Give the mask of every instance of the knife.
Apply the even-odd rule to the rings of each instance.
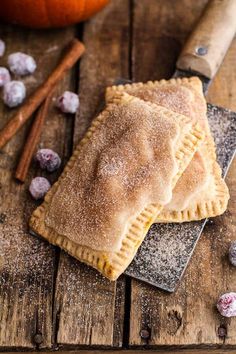
[[[174,291],[185,270],[207,220],[178,224],[154,224],[150,229],[145,239],[131,264],[127,269],[125,274],[153,285],[169,292]],[[207,90],[222,62],[225,55],[236,32],[236,0],[211,0],[208,4],[204,12],[197,25],[184,46],[176,64],[176,70],[173,77],[186,77],[197,76],[202,80],[204,94],[206,94]],[[208,104],[208,118],[212,133],[215,140],[218,160],[223,172],[223,176],[225,176],[235,153],[236,145],[236,113],[223,108]],[[127,80],[119,80],[116,84],[127,83]]]

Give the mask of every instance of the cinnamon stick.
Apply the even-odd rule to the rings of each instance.
[[[0,148],[2,148],[16,133],[25,123],[45,99],[49,93],[55,86],[58,81],[61,80],[66,71],[70,69],[76,62],[81,56],[84,52],[85,48],[81,42],[76,39],[72,40],[70,48],[65,55],[59,64],[54,70],[44,83],[31,95],[25,103],[19,110],[16,114],[5,126],[0,132]]]
[[[33,157],[34,152],[39,140],[45,120],[46,117],[48,112],[48,108],[51,100],[52,94],[52,92],[51,92],[41,106],[36,116],[25,144],[23,150],[22,154],[15,173],[15,178],[22,182],[24,182],[26,178],[29,168],[31,162]]]

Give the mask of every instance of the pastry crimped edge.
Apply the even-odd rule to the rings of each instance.
[[[80,148],[89,142],[93,134],[96,130],[105,120],[107,115],[104,113],[110,110],[113,105],[108,105],[105,110],[94,119],[90,127],[84,137],[80,142],[75,149],[64,170],[56,183],[54,184],[46,195],[44,201],[33,213],[29,222],[30,230],[34,233],[44,238],[54,245],[58,246],[66,251],[77,259],[91,266],[96,269],[106,277],[111,280],[116,280],[124,271],[132,261],[149,228],[155,220],[157,216],[162,210],[163,206],[158,204],[149,204],[139,215],[129,222],[128,229],[123,238],[120,250],[116,252],[109,252],[97,251],[89,247],[78,244],[59,234],[45,224],[45,218],[47,209],[54,194],[57,190],[60,184],[66,176],[73,166],[76,159],[80,152]],[[195,125],[185,136],[175,153],[176,160],[178,165],[178,171],[173,181],[173,187],[187,166],[198,147],[204,138],[204,133],[198,125]],[[125,93],[116,97],[116,103],[119,103],[119,100],[124,99],[128,102],[134,99],[141,100]],[[174,112],[169,111],[170,116],[177,116]],[[189,122],[186,116],[182,116],[184,121]],[[143,101],[148,105],[158,106],[154,104]]]
[[[184,83],[190,83],[194,89],[195,88],[198,92],[202,89],[202,85],[200,79],[197,77],[193,76],[193,77],[186,78],[188,77],[178,78],[172,78],[168,80],[162,79],[163,80],[148,81],[144,83],[142,82],[132,83],[113,85],[106,88],[105,98],[107,103],[112,102],[114,98],[114,93],[116,96],[116,92],[120,92],[121,93],[125,91],[126,89],[135,88],[139,88],[143,87],[143,86],[152,88],[158,86],[162,86],[171,84],[180,85]],[[133,95],[130,92],[129,95]]]
[[[228,188],[226,184],[222,182],[221,173],[221,169],[216,160],[216,155],[214,139],[210,133],[206,137],[206,142],[208,153],[208,157],[211,161],[211,167],[216,193],[214,200],[210,200],[197,203],[192,207],[188,207],[181,211],[168,211],[162,210],[155,221],[158,223],[170,223],[172,222],[179,223],[200,220],[206,218],[218,216],[224,213],[227,208],[228,201],[230,197]],[[151,81],[144,83],[140,82],[136,83],[121,85],[115,85],[111,86],[106,89],[106,101],[111,103],[114,99],[114,95],[118,92],[125,92],[126,89],[146,87],[153,88],[153,87],[164,86],[171,84],[180,85],[186,83],[191,84],[192,88],[196,90],[198,93],[202,93],[202,84],[199,78],[194,76],[189,78],[173,78],[169,80]]]
[[[221,215],[227,208],[228,201],[230,196],[228,188],[226,184],[221,184],[221,169],[217,162],[214,162],[212,167],[213,171],[213,177],[215,186],[216,194],[214,200],[210,200],[203,202],[199,203],[195,203],[194,207],[185,209],[181,211],[162,211],[158,216],[156,222],[163,223],[175,222],[179,223],[189,221],[195,221],[211,217],[215,217]]]

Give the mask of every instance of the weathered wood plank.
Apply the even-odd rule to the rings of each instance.
[[[222,64],[220,68],[209,89],[207,97],[208,102],[236,111],[236,104],[235,100],[236,94],[236,84],[235,86],[236,78],[235,62],[236,44],[236,40],[234,39]]]
[[[93,345],[122,346],[124,307],[124,279],[114,283],[107,280],[88,267],[62,253],[57,279],[55,315],[58,320],[57,343],[63,345]],[[86,52],[81,62],[80,69],[80,85],[79,89],[81,105],[79,114],[75,123],[74,141],[78,141],[82,136],[104,101],[104,91],[106,86],[112,83],[114,79],[121,76],[127,77],[129,70],[129,0],[120,0],[113,2],[94,18],[85,24],[83,40],[86,47]]]
[[[193,0],[179,0],[173,1],[169,0],[165,1],[145,0],[142,1],[134,0],[133,5],[133,35],[132,58],[132,77],[133,81],[140,81],[144,82],[148,80],[157,80],[165,78],[170,78],[175,68],[176,61],[183,43],[189,30],[193,27],[200,15],[207,0],[202,0],[193,5]]]
[[[0,153],[0,347],[20,347],[24,348],[45,347],[51,347],[52,323],[53,287],[55,264],[55,248],[44,242],[29,235],[27,223],[32,210],[36,207],[28,192],[28,187],[31,177],[43,174],[33,163],[28,178],[24,185],[19,184],[12,178],[29,126],[26,126],[7,145]],[[47,76],[58,62],[62,49],[65,45],[74,35],[74,29],[46,31],[33,31],[10,27],[2,25],[0,37],[6,41],[7,49],[7,54],[17,51],[27,52],[35,57],[38,67],[35,74],[24,79],[28,93],[35,89]],[[54,149],[62,156],[68,156],[69,140],[72,135],[72,121],[59,114],[55,108],[51,107],[45,126],[40,145]],[[5,124],[12,112],[4,107],[1,101],[0,107],[1,127]],[[70,85],[72,74],[69,74],[63,79],[58,87],[58,93]],[[53,173],[49,178],[52,182],[56,180],[59,173]],[[6,56],[1,61],[1,65],[6,64]]]
[[[231,194],[231,199],[228,210],[224,215],[215,219],[209,223],[203,234],[184,277],[175,293],[170,295],[137,281],[132,281],[130,332],[130,345],[213,345],[226,343],[232,345],[236,344],[235,334],[236,326],[234,319],[226,320],[219,316],[214,306],[219,295],[227,291],[235,290],[236,284],[235,269],[229,265],[226,255],[230,240],[236,239],[235,226],[235,175],[236,162],[233,164],[227,179]],[[190,32],[206,1],[179,0],[175,1],[144,0],[134,2],[133,47],[133,79],[137,82],[170,77],[173,72],[174,64],[186,35]],[[235,79],[236,71],[233,61],[236,54],[236,40],[224,62],[223,66],[209,92],[210,101],[236,110],[236,83]],[[226,329],[227,335],[219,338],[218,331],[220,326]]]
[[[184,349],[184,348],[181,350],[175,350],[163,349],[153,350],[151,349],[147,351],[147,353],[152,354],[205,354],[220,354],[224,353],[233,354],[235,353],[235,349],[228,349],[226,350],[210,348],[212,349]],[[60,354],[69,354],[67,353],[74,354],[104,354],[108,352],[109,351],[106,350],[79,350],[75,351],[60,351]],[[112,350],[108,353],[113,354],[143,354],[145,350],[141,349],[138,349],[134,350]],[[12,354],[16,352],[14,352],[9,352],[6,354]],[[17,354],[22,354],[26,352],[17,352],[19,353]],[[39,352],[43,354],[49,353],[47,352]],[[27,352],[29,354],[33,354],[33,352]]]

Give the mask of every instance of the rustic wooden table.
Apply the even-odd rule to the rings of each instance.
[[[123,348],[176,349],[176,353],[184,347],[188,353],[195,352],[194,348],[208,348],[201,353],[214,349],[220,354],[224,348],[236,348],[236,319],[223,319],[214,308],[219,294],[236,289],[236,271],[229,264],[226,257],[229,241],[236,238],[235,225],[236,201],[235,196],[236,162],[232,166],[226,179],[232,195],[228,210],[224,215],[209,222],[201,238],[183,279],[176,292],[170,295],[140,282],[123,276],[116,283],[110,282],[58,249],[28,234],[27,221],[36,204],[31,199],[27,190],[31,177],[42,174],[33,163],[25,185],[18,184],[12,176],[30,125],[26,125],[0,153],[0,284],[0,350],[66,349],[91,348]],[[181,0],[114,0],[103,11],[85,24],[60,30],[38,31],[2,26],[0,37],[6,41],[8,53],[20,50],[31,54],[37,59],[38,69],[34,75],[24,79],[29,93],[33,91],[51,71],[59,60],[63,48],[72,37],[77,36],[85,43],[87,51],[79,65],[59,83],[56,95],[67,89],[79,92],[81,102],[80,111],[74,120],[59,113],[52,104],[40,145],[54,149],[63,156],[63,166],[71,154],[74,144],[81,138],[104,99],[104,88],[120,76],[137,81],[153,79],[169,78],[173,73],[175,62],[182,44],[193,27],[207,1]],[[235,39],[209,91],[208,101],[236,111],[236,43]],[[0,125],[4,125],[12,113],[1,104]],[[49,176],[53,183],[61,171]],[[5,63],[1,58],[1,66]]]

